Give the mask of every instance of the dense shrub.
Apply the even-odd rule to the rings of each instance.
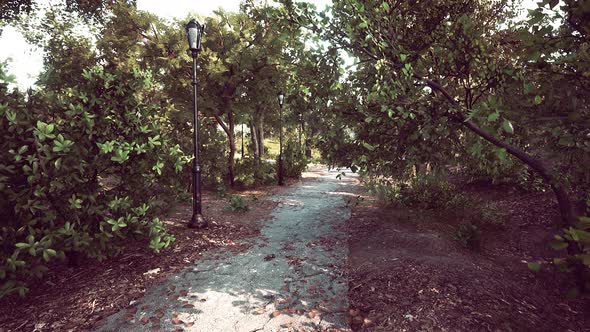
[[[200,146],[200,161],[202,168],[202,176],[204,187],[213,189],[223,184],[225,175],[227,171],[227,137],[219,128],[217,122],[211,118],[203,118],[200,122],[199,132]],[[188,166],[186,170],[190,173],[190,168]],[[192,148],[192,139],[191,141],[191,150]],[[188,174],[188,178],[190,179],[190,174]]]
[[[245,199],[241,196],[237,195],[230,195],[228,199],[228,209],[235,212],[247,212],[249,209]]]
[[[478,249],[480,245],[480,237],[481,233],[477,226],[470,223],[464,223],[455,228],[453,234],[453,239],[462,245],[463,247],[471,249]]]
[[[157,193],[166,192],[174,185],[174,173],[181,171],[188,160],[178,146],[170,143],[163,135],[166,121],[158,116],[161,107],[166,107],[165,103],[155,99],[151,93],[154,86],[149,72],[110,70],[97,66],[84,72],[84,78],[81,84],[49,94],[29,94],[27,101],[19,92],[8,93],[6,89],[0,91],[0,241],[0,281],[0,297],[16,292],[27,293],[26,280],[41,276],[55,259],[73,255],[101,259],[118,252],[125,238],[132,236],[146,236],[150,238],[149,246],[157,252],[174,240],[156,217]]]
[[[372,192],[378,195],[387,202],[399,204],[409,207],[431,210],[454,210],[461,213],[464,208],[473,204],[472,200],[467,197],[458,191],[455,186],[439,176],[427,175],[414,178],[407,182],[396,181],[380,178],[373,179],[365,178],[365,181]]]
[[[293,137],[289,137],[287,140],[283,150],[284,169],[284,173],[286,177],[297,178],[301,177],[301,175],[306,168],[308,163],[308,159],[307,159],[303,150],[301,146],[299,146],[298,140]],[[277,166],[278,164],[278,156],[277,158]]]
[[[236,183],[247,186],[259,184],[263,184],[266,185],[276,183],[276,170],[274,166],[271,162],[263,160],[258,161],[253,158],[245,158],[236,162]]]
[[[586,200],[585,216],[579,217],[576,225],[563,229],[560,233],[555,235],[551,244],[552,248],[558,251],[565,251],[564,255],[555,258],[547,265],[552,265],[562,272],[571,273],[575,275],[576,286],[570,290],[569,295],[574,296],[582,292],[590,292],[590,193]],[[538,262],[529,262],[529,269],[537,272],[544,266]]]

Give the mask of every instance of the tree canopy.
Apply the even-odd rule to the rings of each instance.
[[[426,172],[446,173],[453,169],[472,176],[540,183],[555,193],[565,229],[556,238],[558,247],[569,250],[569,265],[576,269],[590,266],[588,220],[583,203],[590,195],[590,51],[590,1],[542,1],[522,20],[519,15],[520,2],[507,0],[366,1],[339,0],[322,12],[307,2],[282,0],[271,3],[246,0],[238,13],[219,10],[209,17],[197,17],[207,25],[199,58],[198,86],[201,145],[205,180],[209,187],[273,180],[273,168],[264,138],[279,135],[278,90],[286,91],[285,115],[291,166],[296,176],[307,160],[302,150],[318,149],[326,163],[359,169],[366,178],[410,178]],[[0,215],[3,219],[0,276],[4,282],[0,295],[26,291],[25,279],[42,273],[52,259],[76,253],[103,259],[128,236],[148,236],[152,249],[159,250],[173,241],[157,218],[166,200],[187,190],[192,131],[191,58],[186,46],[184,20],[169,21],[137,9],[134,1],[66,1],[38,16],[33,13],[36,1],[4,1],[0,24],[16,24],[31,42],[45,49],[44,67],[35,88],[25,93],[7,88],[12,79],[0,63]],[[249,128],[249,158],[236,159],[236,128],[240,123]],[[297,145],[295,128],[306,139]]]

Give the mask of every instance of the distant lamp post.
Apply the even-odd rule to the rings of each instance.
[[[200,24],[196,21],[193,18],[186,26],[189,48],[191,52],[193,63],[192,83],[193,87],[193,131],[194,157],[192,167],[192,177],[193,199],[192,207],[193,211],[192,217],[188,224],[188,228],[203,228],[207,226],[207,223],[202,215],[201,194],[201,167],[199,163],[198,128],[197,93],[197,86],[198,84],[196,76],[197,64],[197,58],[201,48],[201,40],[204,28],[204,24]]]
[[[284,95],[282,91],[281,90],[278,94],[278,99],[280,114],[280,136],[279,147],[280,151],[279,152],[278,183],[280,186],[284,185],[284,170],[283,151],[282,147],[283,137],[283,114],[282,116],[283,111]]]
[[[242,123],[241,127],[241,157],[243,160],[245,156],[244,153],[244,123]]]

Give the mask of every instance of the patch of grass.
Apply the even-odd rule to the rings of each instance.
[[[228,203],[228,209],[235,212],[247,212],[249,209],[245,199],[241,196],[235,195],[231,195],[233,196],[229,196]]]
[[[270,159],[275,159],[275,157],[279,155],[279,148],[280,150],[279,143],[279,139],[277,138],[266,138],[264,141],[265,149],[267,149],[267,157]]]

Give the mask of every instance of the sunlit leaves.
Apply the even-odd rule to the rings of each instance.
[[[515,133],[514,132],[514,129],[512,124],[509,120],[505,119],[502,124],[502,127],[506,133],[511,134]]]

